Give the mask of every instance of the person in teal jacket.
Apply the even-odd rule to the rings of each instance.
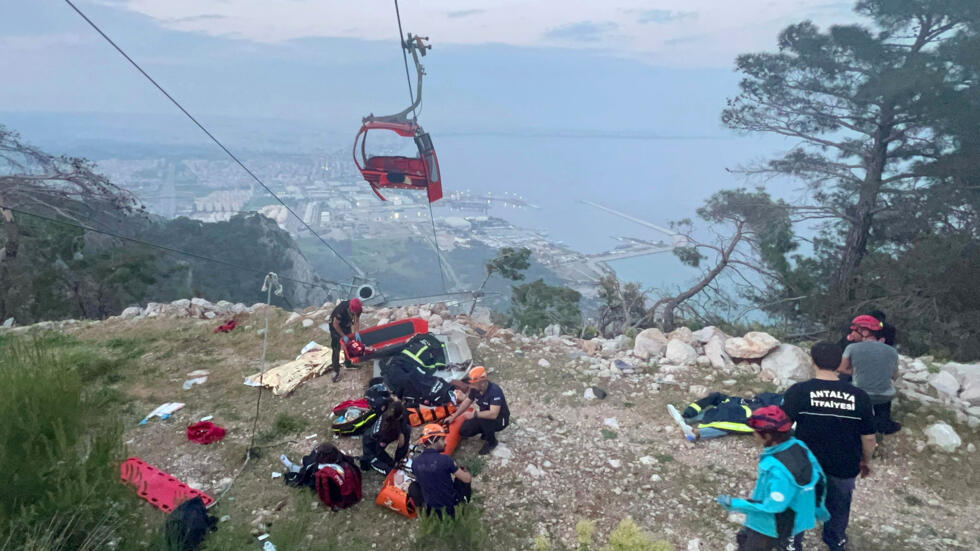
[[[765,447],[760,456],[756,486],[749,500],[722,495],[715,499],[726,510],[746,514],[746,520],[737,537],[738,551],[795,551],[801,549],[803,533],[830,517],[824,503],[827,485],[825,476],[816,458],[803,442],[790,435],[792,421],[779,406],[769,406],[756,410],[746,423],[752,428],[757,441]]]

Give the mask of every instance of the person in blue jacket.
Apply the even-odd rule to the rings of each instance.
[[[734,498],[722,494],[715,499],[726,510],[746,514],[746,520],[737,537],[738,551],[796,551],[802,548],[803,532],[830,518],[825,506],[826,478],[816,458],[803,442],[791,436],[790,431],[793,422],[779,406],[766,406],[755,411],[747,423],[754,431],[755,438],[764,448],[760,458],[756,485],[749,499]]]

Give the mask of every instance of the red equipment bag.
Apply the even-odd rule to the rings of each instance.
[[[318,496],[325,506],[335,509],[341,509],[349,507],[360,501],[362,497],[361,472],[357,467],[350,463],[344,463],[344,473],[342,474],[332,467],[328,466],[319,469],[315,475],[315,489]]]
[[[337,415],[341,414],[345,410],[350,407],[353,407],[366,410],[370,407],[366,399],[365,398],[361,398],[356,400],[346,400],[340,403],[332,409],[332,412]]]

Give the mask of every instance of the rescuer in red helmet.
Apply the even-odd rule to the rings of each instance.
[[[885,343],[888,338],[888,327],[878,319],[869,315],[861,315],[852,319],[851,328],[854,341],[844,349],[843,358],[838,371],[842,373],[852,375],[854,386],[864,390],[870,397],[874,411],[875,430],[881,440],[884,435],[895,433],[901,429],[901,425],[891,419],[891,403],[896,393],[893,381],[898,378],[898,353],[895,348]]]
[[[363,307],[361,300],[357,298],[353,298],[347,301],[340,302],[330,314],[329,320],[332,354],[332,366],[334,373],[333,382],[340,381],[340,365],[339,358],[341,342],[347,343],[350,339],[349,334],[353,333],[355,339],[360,342],[361,338],[359,332],[359,322]],[[345,358],[345,367],[350,368],[359,367]]]

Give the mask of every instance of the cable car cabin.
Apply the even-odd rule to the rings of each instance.
[[[394,189],[426,190],[430,204],[443,197],[438,160],[429,135],[414,122],[387,122],[375,120],[367,120],[363,124],[355,139],[353,154],[355,162],[363,177],[371,186],[373,191],[382,200],[386,200],[379,191],[383,188]],[[413,139],[418,150],[418,155],[413,157],[397,156],[368,155],[366,148],[367,134],[374,130],[385,130],[394,132],[400,136]]]

